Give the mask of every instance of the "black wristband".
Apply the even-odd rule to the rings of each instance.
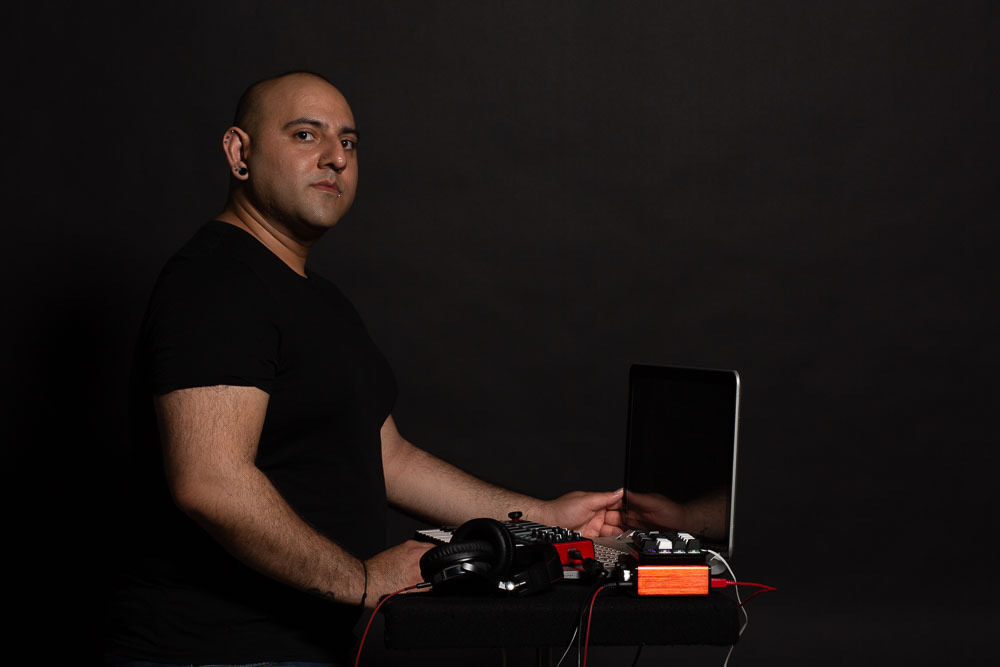
[[[368,576],[367,568],[365,562],[362,560],[361,562],[363,570],[364,578],[364,587],[363,594],[361,598],[360,606],[363,608],[367,598],[367,594]]]

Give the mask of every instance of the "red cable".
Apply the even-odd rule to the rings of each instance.
[[[606,584],[599,587],[594,593],[590,602],[590,607],[588,612],[586,636],[585,637],[582,667],[586,667],[587,659],[587,651],[589,643],[589,636],[592,612],[597,595],[608,586]]]
[[[748,602],[755,597],[763,593],[771,591],[775,591],[777,589],[770,587],[766,587],[757,591],[748,597],[740,603],[737,607],[738,609],[744,606]]]
[[[713,578],[710,585],[714,588],[724,588],[730,585],[741,586],[751,586],[761,588],[740,603],[737,608],[741,608],[748,602],[756,596],[766,592],[778,590],[774,587],[754,582],[740,582],[718,578]]]
[[[778,590],[774,587],[758,583],[750,582],[741,582],[728,580],[725,582],[729,585],[739,585],[752,586],[772,591]]]
[[[384,597],[374,609],[361,637],[353,667],[359,666],[360,657],[368,632],[373,621],[383,604],[391,598],[400,593],[417,588],[419,584],[400,589]]]

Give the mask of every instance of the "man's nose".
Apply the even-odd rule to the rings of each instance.
[[[345,169],[347,165],[346,152],[339,140],[331,146],[327,152],[322,155],[320,162],[320,168],[330,168],[339,173]]]

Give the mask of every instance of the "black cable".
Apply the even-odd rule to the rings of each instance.
[[[637,648],[636,653],[630,667],[635,667],[638,663],[644,644],[640,644]]]

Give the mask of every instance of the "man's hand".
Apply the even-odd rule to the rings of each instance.
[[[373,609],[378,603],[380,598],[406,587],[421,583],[423,579],[420,572],[419,561],[423,554],[435,546],[429,543],[409,540],[376,555],[365,562],[368,572],[368,582],[365,608]]]
[[[629,493],[628,513],[622,517],[622,522],[630,528],[645,530],[656,530],[665,529],[689,531],[700,536],[716,539],[722,539],[726,536],[727,496],[725,490],[718,490],[680,504],[658,493]]]
[[[622,533],[620,511],[623,491],[620,489],[613,492],[591,492],[573,491],[553,500],[543,501],[539,507],[537,516],[525,516],[526,519],[549,525],[564,527],[579,532],[586,537],[608,536]]]
[[[629,529],[648,530],[692,530],[697,532],[689,523],[683,506],[658,493],[640,493],[629,491],[628,513],[624,515],[622,521]]]

